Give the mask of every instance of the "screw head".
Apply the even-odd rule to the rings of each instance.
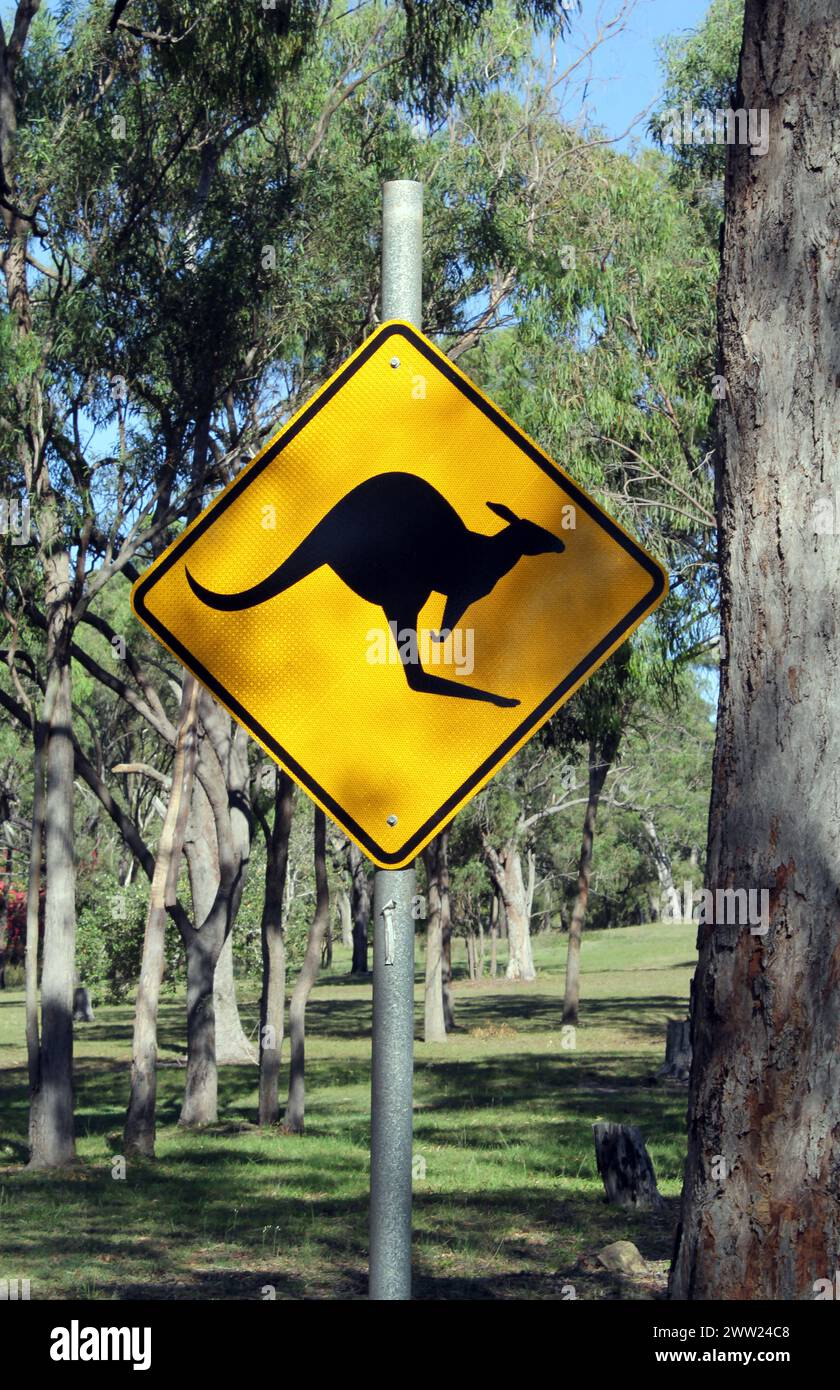
[[[400,359],[395,356],[390,361],[390,366],[393,368],[398,368],[400,365]]]
[[[389,827],[393,827],[397,825],[398,819],[395,814],[390,814],[387,818],[387,824]]]

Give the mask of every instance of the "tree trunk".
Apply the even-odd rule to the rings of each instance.
[[[219,882],[210,914],[186,937],[187,959],[187,1065],[184,1100],[178,1122],[183,1126],[203,1126],[216,1123],[218,1112],[218,1073],[214,995],[214,981],[219,957],[236,919],[244,885],[250,850],[250,819],[244,805],[249,781],[247,735],[205,691],[200,696],[200,716],[205,735],[199,752],[198,772],[201,788],[211,806],[219,857]]]
[[[286,1133],[302,1134],[304,1130],[305,1102],[305,1014],[307,1001],[318,972],[323,938],[329,921],[329,895],[326,862],[326,825],[324,812],[316,807],[314,827],[314,854],[316,893],[315,913],[310,927],[305,957],[291,997],[289,1013],[289,1029],[291,1050],[289,1090],[283,1128]]]
[[[620,736],[611,730],[600,745],[598,740],[591,739],[589,749],[588,798],[584,819],[582,843],[579,861],[578,888],[569,929],[564,998],[563,1023],[574,1025],[578,1023],[580,995],[580,959],[582,935],[590,888],[594,835],[599,801],[609,769],[617,753]]]
[[[341,889],[338,896],[338,911],[342,946],[352,950],[353,944],[352,919],[350,898],[345,890]]]
[[[188,1127],[198,1127],[216,1123],[218,1116],[218,1074],[215,1045],[215,1021],[213,984],[216,966],[224,939],[224,923],[221,914],[216,912],[212,921],[193,933],[187,953],[187,1041],[188,1057],[184,1099],[178,1124]]]
[[[511,949],[506,974],[508,979],[519,979],[525,982],[533,981],[536,977],[533,961],[530,931],[530,914],[527,891],[523,882],[521,856],[517,850],[509,860],[510,867],[511,893],[505,899],[506,918],[508,923],[508,938]]]
[[[38,969],[42,884],[43,880],[46,750],[54,690],[54,686],[48,688],[41,717],[35,717],[33,766],[34,774],[32,821],[27,899],[25,962],[25,1009],[30,1111],[30,1148],[32,1142],[31,1125],[40,1078],[40,1041],[38,1011]]]
[[[653,817],[650,813],[643,813],[641,820],[649,841],[659,884],[661,897],[660,914],[662,920],[682,921],[682,905],[673,881],[671,859],[660,840]]]
[[[200,783],[194,783],[187,834],[184,846],[189,875],[194,923],[201,924],[210,916],[220,883],[220,869],[215,822],[211,805]],[[231,930],[221,949],[214,974],[213,991],[213,1008],[215,1024],[215,1053],[217,1065],[252,1064],[257,1062],[256,1050],[244,1032],[238,1010],[233,967],[233,938]]]
[[[45,559],[46,594],[49,619],[47,654],[49,705],[46,753],[45,840],[47,872],[43,966],[41,984],[41,1032],[37,1088],[32,1099],[30,1129],[32,1167],[58,1167],[75,1161],[73,1106],[73,998],[75,977],[74,751],[72,733],[72,698],[70,652],[70,568],[68,552],[62,548],[56,535]],[[54,515],[50,524],[57,532]]]
[[[507,925],[509,953],[506,975],[508,979],[531,981],[536,977],[531,952],[527,905],[527,896],[522,874],[521,854],[515,839],[508,840],[501,852],[496,850],[486,833],[482,835],[482,846],[493,881],[504,909],[504,914]]]
[[[835,759],[840,737],[840,440],[837,260],[840,232],[836,153],[840,145],[840,41],[836,0],[747,0],[737,105],[771,114],[769,150],[760,158],[738,144],[728,147],[722,279],[719,298],[720,370],[727,384],[717,471],[723,650],[706,875],[709,890],[766,891],[764,921],[703,921],[698,932],[699,958],[693,993],[688,1159],[670,1292],[677,1300],[808,1300],[817,1280],[833,1278],[840,1250],[838,1038],[840,1034],[840,960],[837,865],[840,860],[840,787]]]
[[[496,979],[498,966],[497,962],[499,929],[500,903],[500,897],[497,889],[494,893],[491,911],[491,921],[490,925],[491,945],[490,975],[492,979]]]
[[[125,1152],[154,1157],[156,1126],[157,1026],[159,1000],[165,965],[165,934],[168,898],[174,902],[189,808],[196,757],[196,725],[199,694],[198,682],[187,674],[183,683],[170,792],[156,858],[146,919],[141,969],[135,1005],[130,1096],[124,1131]]]
[[[360,850],[351,842],[348,847],[349,863],[352,877],[351,898],[353,925],[353,955],[351,967],[351,974],[368,974],[368,929],[371,909],[370,888],[368,880],[366,862]]]
[[[247,1036],[242,1025],[238,1007],[233,962],[233,932],[228,936],[221,950],[214,975],[214,1008],[216,1039],[216,1059],[218,1065],[253,1064],[257,1063],[257,1051]]]
[[[506,974],[507,979],[530,982],[536,979],[531,949],[526,890],[523,878],[521,855],[517,842],[513,839],[507,842],[500,853],[493,848],[485,837],[484,848],[493,877],[502,899],[507,927],[509,953]]]
[[[286,961],[283,914],[289,843],[292,825],[295,787],[288,775],[278,768],[276,772],[273,827],[268,835],[265,890],[261,930],[263,971],[260,1018],[259,1124],[263,1126],[276,1124],[279,1116],[279,1100],[278,1089],[281,1051],[284,1031]]]
[[[440,844],[438,867],[442,953],[441,974],[444,1024],[447,1034],[455,1029],[455,1015],[452,968],[452,930],[449,863],[448,852],[449,829],[445,828],[438,837]]]
[[[436,836],[423,852],[427,878],[428,906],[426,929],[425,983],[424,1000],[424,1042],[442,1042],[446,1040],[443,993],[443,960],[440,874],[442,851],[441,836]]]
[[[36,980],[39,902],[42,868],[39,852],[30,864],[28,912],[35,911],[35,939],[27,987],[27,1037],[30,1087],[30,1164],[35,1167],[57,1167],[74,1161],[72,996],[74,985],[75,929],[74,768],[70,649],[73,597],[65,528],[50,476],[46,450],[49,406],[44,388],[43,344],[33,333],[33,308],[27,276],[28,243],[34,224],[13,210],[26,200],[16,174],[20,80],[18,74],[37,4],[18,4],[10,38],[0,29],[0,160],[5,204],[0,213],[7,240],[0,267],[5,284],[7,316],[12,346],[28,364],[8,395],[16,417],[15,451],[28,494],[38,507],[39,559],[44,578],[45,610],[47,614],[46,689],[42,715],[43,738],[35,737],[36,808],[44,781],[44,844],[47,865],[40,1038],[37,1025]]]

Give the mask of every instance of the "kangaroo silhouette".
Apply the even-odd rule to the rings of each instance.
[[[186,570],[191,591],[205,604],[220,611],[241,611],[274,598],[320,568],[327,565],[358,597],[382,607],[392,631],[403,635],[398,645],[407,683],[415,691],[514,707],[520,701],[428,673],[409,656],[416,643],[404,641],[406,630],[416,638],[418,616],[433,591],[446,597],[442,630],[432,636],[441,643],[470,606],[485,595],[525,556],[564,552],[565,544],[548,530],[518,516],[506,505],[488,501],[487,508],[509,524],[493,536],[469,530],[447,499],[425,480],[410,473],[390,472],[372,477],[354,488],[332,507],[298,546],[271,574],[248,589],[233,593],[213,592]]]

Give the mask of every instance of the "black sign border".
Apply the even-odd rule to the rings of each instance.
[[[601,510],[599,506],[558,469],[508,420],[445,360],[440,358],[409,325],[393,322],[374,332],[360,351],[268,449],[251,464],[186,535],[134,586],[132,601],[135,613],[183,663],[269,751],[371,856],[387,867],[404,863],[428,836],[441,826],[478,785],[562,700],[564,695],[596,664],[601,656],[627,634],[665,592],[666,576],[658,564]],[[420,828],[409,837],[397,851],[385,851],[280,744],[148,609],[146,598],[152,588],[299,433],[388,338],[402,336],[549,477],[651,576],[651,589],[526,718]]]

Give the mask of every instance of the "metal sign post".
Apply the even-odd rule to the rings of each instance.
[[[408,180],[383,185],[381,323],[135,583],[132,611],[376,864],[370,1254],[370,1297],[392,1300],[410,1299],[414,877],[416,855],[620,645],[665,596],[668,576],[661,566],[422,332],[422,186]]]
[[[414,1031],[414,920],[412,910],[416,887],[415,869],[411,867],[396,870],[376,869],[374,891],[374,969],[371,1109],[372,1113],[369,1266],[369,1297],[374,1300],[407,1300],[411,1298],[413,1045]],[[422,183],[400,179],[383,184],[381,291],[380,318],[405,320],[420,328],[422,323]]]

